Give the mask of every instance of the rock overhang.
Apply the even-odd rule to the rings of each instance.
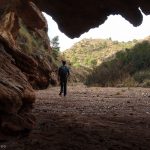
[[[64,33],[71,38],[78,37],[83,33],[88,31],[90,29],[98,26],[104,23],[108,16],[112,14],[113,15],[117,15],[119,14],[127,20],[134,26],[139,26],[142,22],[143,19],[142,12],[146,15],[150,13],[150,1],[146,0],[108,0],[110,1],[102,0],[78,0],[74,1],[66,0],[32,0],[40,9],[50,15],[57,23],[60,30]]]

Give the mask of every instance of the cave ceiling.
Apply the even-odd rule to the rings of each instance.
[[[73,0],[33,0],[40,9],[48,14],[53,17],[53,18],[57,23],[59,27],[59,29],[63,32],[68,36],[72,38],[80,36],[83,33],[94,27],[98,27],[99,25],[103,24],[109,15],[117,15],[119,14],[127,20],[134,26],[139,26],[142,22],[143,18],[142,14],[140,10],[141,9],[143,13],[147,15],[148,14],[150,13],[150,1],[148,0]]]
[[[148,0],[0,0],[0,6],[2,9],[2,6],[8,2],[12,5],[17,6],[20,2],[22,10],[25,10],[26,6],[25,5],[30,1],[34,2],[39,8],[41,11],[45,12],[49,15],[57,22],[59,29],[69,37],[71,38],[78,37],[83,33],[88,31],[90,29],[98,26],[104,23],[109,15],[117,15],[119,14],[127,20],[134,26],[138,26],[142,23],[143,17],[141,11],[141,9],[143,13],[147,15],[150,13],[150,1]]]

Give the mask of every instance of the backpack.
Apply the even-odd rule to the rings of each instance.
[[[65,66],[61,66],[59,69],[59,76],[63,78],[66,78],[68,74],[69,71],[67,67]]]

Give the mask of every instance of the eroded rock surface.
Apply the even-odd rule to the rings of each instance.
[[[16,65],[16,63],[12,56],[6,52],[7,47],[4,46],[5,44],[1,42],[0,45],[0,127],[1,131],[9,133],[9,134],[18,132],[23,131],[26,129],[30,130],[34,127],[35,123],[35,119],[31,113],[32,104],[35,102],[35,96],[34,91],[28,81],[26,77]]]
[[[57,81],[53,69],[54,67],[51,56],[51,49],[49,45],[49,40],[47,34],[47,23],[41,12],[43,11],[51,15],[58,24],[60,29],[66,34],[71,37],[76,37],[93,27],[96,27],[104,22],[110,14],[120,14],[135,26],[141,25],[142,20],[142,16],[140,9],[146,14],[150,14],[150,1],[146,0],[112,0],[108,1],[100,0],[78,0],[74,1],[66,0],[6,0],[0,0],[0,129],[5,129],[9,134],[11,130],[13,133],[32,129],[35,123],[35,119],[31,114],[31,107],[35,100],[34,91],[33,89],[42,89],[47,88],[50,79],[54,85]]]
[[[78,0],[74,1],[66,0],[33,0],[40,9],[45,12],[52,16],[54,20],[58,23],[60,30],[69,36],[73,38],[74,37],[80,36],[82,33],[87,32],[90,28],[97,27],[102,24],[104,23],[108,16],[112,14],[114,15],[119,14],[121,15],[131,23],[135,26],[137,26],[141,24],[143,19],[140,9],[144,12],[142,13],[149,14],[150,12],[150,1],[148,0],[107,0],[109,1],[103,0]]]
[[[10,52],[13,56],[16,61],[16,65],[25,73],[28,78],[29,81],[34,88],[45,88],[48,86],[49,82],[49,76],[51,73],[53,69],[52,62],[50,58],[51,54],[51,50],[47,33],[47,23],[44,17],[41,12],[36,6],[36,5],[31,2],[26,4],[20,2],[18,5],[12,8],[12,5],[8,5],[6,11],[1,15],[0,26],[0,34],[13,49],[17,49],[18,51],[15,55]],[[19,51],[23,53],[21,59],[17,54]],[[29,62],[29,58],[30,56],[30,60]]]
[[[32,114],[32,105],[35,101],[35,94],[33,89],[42,89],[47,88],[51,79],[51,75],[53,71],[54,66],[51,58],[51,49],[49,43],[49,39],[47,35],[47,23],[41,11],[37,7],[34,3],[26,1],[14,0],[6,0],[4,1],[0,0],[0,132],[3,132],[7,134],[14,134],[19,133],[23,131],[30,131],[35,125],[35,118]],[[54,84],[58,81],[54,80],[53,82]]]

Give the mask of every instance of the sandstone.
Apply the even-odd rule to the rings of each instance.
[[[5,129],[9,131],[17,132],[22,131],[26,129],[32,129],[35,123],[35,120],[31,113],[32,105],[35,101],[35,94],[25,75],[22,73],[20,69],[16,67],[14,59],[5,51],[6,47],[4,47],[3,43],[0,43],[0,126],[3,132]],[[22,108],[26,107],[26,111],[22,111],[25,110]],[[26,114],[26,115],[23,114],[27,113]]]
[[[6,134],[10,134],[15,135],[24,132],[29,131],[34,128],[36,121],[35,117],[32,113],[33,105],[35,102],[35,94],[34,89],[42,89],[47,88],[49,84],[50,76],[51,72],[53,72],[53,67],[52,63],[49,58],[51,55],[51,50],[47,33],[47,23],[41,11],[37,7],[34,3],[26,1],[14,0],[8,0],[4,1],[0,0],[0,130]],[[26,15],[29,14],[29,17]]]

